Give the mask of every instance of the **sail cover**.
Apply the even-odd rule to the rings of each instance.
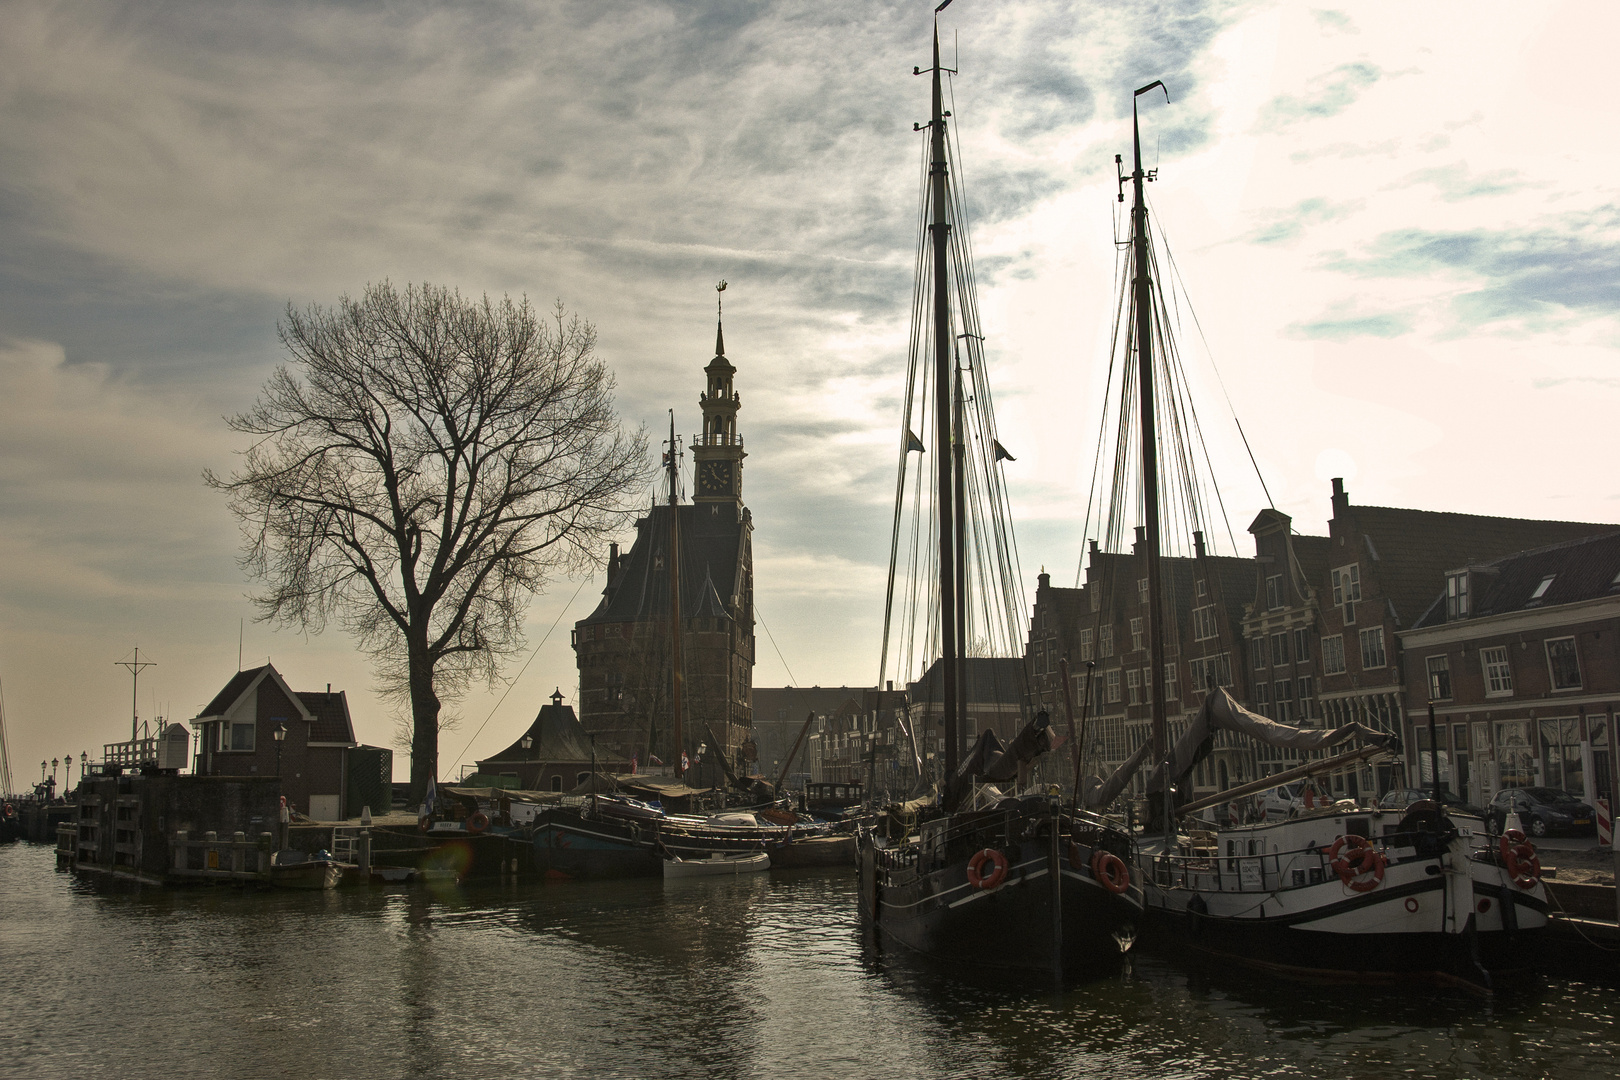
[[[1246,709],[1233,700],[1223,687],[1210,692],[1188,726],[1170,751],[1171,776],[1178,781],[1208,755],[1213,747],[1213,734],[1219,730],[1233,731],[1270,746],[1301,751],[1322,750],[1353,742],[1358,745],[1393,748],[1398,740],[1396,735],[1353,722],[1333,729],[1303,728],[1274,721]],[[1085,805],[1094,808],[1104,808],[1119,795],[1150,753],[1150,744],[1144,743],[1109,779],[1085,794]],[[1145,790],[1150,794],[1162,791],[1164,766],[1160,764],[1148,777]]]

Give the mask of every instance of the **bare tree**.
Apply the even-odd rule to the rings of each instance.
[[[398,291],[385,281],[331,308],[288,309],[278,335],[293,360],[270,377],[253,409],[228,420],[234,429],[257,438],[228,480],[205,472],[206,483],[227,493],[245,534],[242,568],[266,587],[253,598],[264,621],[318,633],[333,619],[372,657],[381,692],[410,707],[412,801],[436,773],[441,703],[462,693],[472,680],[493,682],[504,659],[523,647],[521,625],[528,599],[556,576],[593,566],[605,538],[623,525],[628,497],[643,490],[649,478],[646,434],[624,432],[613,408],[613,377],[594,353],[595,328],[557,306],[550,319],[539,318],[526,301],[472,301],[447,288],[425,285]]]

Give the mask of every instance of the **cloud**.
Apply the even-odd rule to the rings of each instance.
[[[1376,65],[1364,62],[1354,62],[1340,65],[1328,73],[1312,80],[1306,93],[1299,95],[1279,95],[1263,108],[1262,130],[1274,130],[1298,121],[1333,117],[1348,109],[1366,89],[1378,82],[1385,73]]]
[[[1473,173],[1464,162],[1422,170],[1412,173],[1391,185],[1392,190],[1417,184],[1429,184],[1435,187],[1444,201],[1454,202],[1475,198],[1502,195],[1538,186],[1525,178],[1517,169],[1499,169],[1484,173]]]
[[[1363,256],[1338,256],[1327,263],[1330,269],[1366,278],[1407,278],[1449,276],[1470,287],[1451,300],[1451,313],[1457,327],[1473,327],[1500,319],[1555,320],[1564,312],[1587,318],[1610,317],[1620,306],[1620,208],[1611,205],[1535,225],[1515,228],[1452,230],[1403,229],[1384,233],[1367,245]]]
[[[1268,244],[1287,242],[1298,239],[1308,226],[1340,221],[1364,208],[1364,200],[1335,203],[1319,196],[1300,201],[1293,207],[1274,216],[1271,222],[1255,230],[1247,238],[1251,243]]]
[[[1329,313],[1307,322],[1293,324],[1286,329],[1293,336],[1309,339],[1344,341],[1359,337],[1394,338],[1413,331],[1413,317],[1407,313],[1337,314]]]

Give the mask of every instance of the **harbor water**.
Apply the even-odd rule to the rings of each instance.
[[[7,978],[0,999],[0,1061],[9,1077],[227,1078],[756,1077],[1103,1077],[1610,1078],[1620,1069],[1620,990],[1558,979],[1490,999],[1458,991],[1306,985],[1138,954],[1119,975],[1063,990],[959,979],[863,950],[855,919],[853,872],[776,872],[729,879],[587,883],[512,882],[304,892],[217,888],[96,890],[56,870],[51,849],[15,844],[0,850],[0,952]]]

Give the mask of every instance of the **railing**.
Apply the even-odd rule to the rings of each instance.
[[[1319,884],[1333,876],[1326,849],[1314,846],[1286,852],[1221,852],[1212,847],[1181,854],[1151,856],[1149,867],[1154,882],[1164,888],[1185,888],[1225,892],[1273,892]]]
[[[138,767],[144,764],[157,762],[157,738],[145,738],[120,743],[104,744],[103,766],[110,765],[122,767]]]
[[[688,446],[735,446],[741,448],[744,444],[743,436],[733,433],[700,433],[692,435]]]

